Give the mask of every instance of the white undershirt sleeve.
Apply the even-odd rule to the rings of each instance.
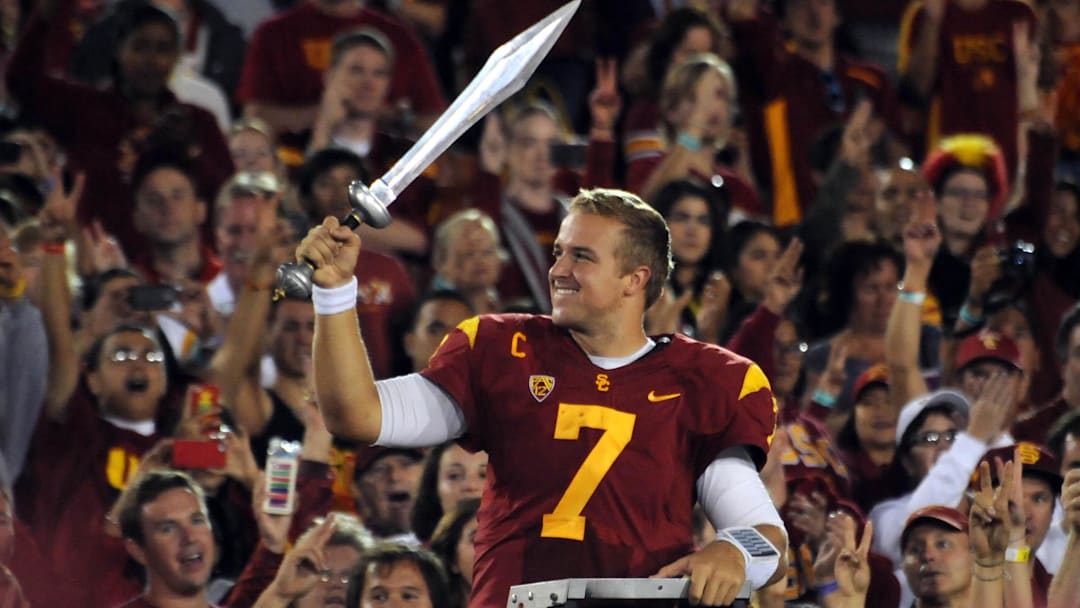
[[[783,529],[784,524],[759,476],[757,470],[745,447],[738,446],[727,449],[720,453],[697,480],[698,498],[709,521],[718,531],[730,527],[766,525],[773,525]]]
[[[376,386],[381,403],[382,419],[380,434],[374,445],[390,447],[424,447],[436,445],[463,435],[466,429],[465,419],[460,409],[444,391],[434,383],[417,373],[377,381]]]

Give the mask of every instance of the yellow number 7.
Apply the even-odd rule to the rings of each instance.
[[[581,513],[604,477],[631,439],[637,415],[602,406],[560,403],[554,438],[566,440],[578,440],[581,428],[603,429],[603,433],[570,482],[553,512],[544,515],[541,532],[542,537],[567,539],[580,541],[584,539],[586,519]]]

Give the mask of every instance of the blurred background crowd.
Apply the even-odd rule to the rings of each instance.
[[[676,268],[665,295],[646,315],[650,335],[678,332],[732,349],[761,365],[779,402],[779,427],[763,477],[793,537],[788,581],[757,596],[759,605],[825,602],[840,539],[868,519],[875,524],[868,606],[964,605],[982,565],[969,537],[968,512],[980,461],[1020,459],[1024,475],[1012,549],[1024,548],[1033,606],[1045,606],[1054,573],[1080,567],[1080,505],[1065,502],[1080,456],[1080,0],[586,0],[525,89],[463,136],[399,197],[384,230],[361,227],[357,312],[377,378],[422,369],[446,332],[474,314],[548,311],[551,246],[570,197],[583,187],[627,188],[655,207],[669,222]],[[497,46],[561,5],[555,0],[0,0],[0,417],[0,590],[18,606],[116,606],[141,594],[147,578],[204,589],[215,605],[266,605],[268,589],[301,607],[378,601],[379,580],[406,571],[436,606],[463,606],[468,597],[475,516],[488,459],[451,443],[425,450],[371,448],[328,434],[313,401],[311,355],[315,311],[308,301],[270,301],[275,272],[310,226],[349,211],[348,184],[380,177],[446,108]],[[262,469],[272,437],[303,442],[295,514],[271,516],[260,510]],[[209,520],[167,543],[133,511],[191,480],[202,490]],[[317,544],[329,547],[316,581],[295,576],[297,556]],[[218,446],[225,457],[211,464],[179,456],[192,442]],[[204,397],[220,405],[209,421],[196,406]]]

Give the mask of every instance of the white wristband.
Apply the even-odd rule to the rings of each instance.
[[[316,314],[321,315],[332,315],[356,308],[358,293],[358,283],[355,275],[349,283],[333,288],[322,288],[313,284],[312,293],[312,300]]]
[[[715,539],[719,542],[727,542],[734,546],[743,554],[746,571],[746,580],[750,582],[752,589],[756,590],[764,587],[775,572],[779,564],[780,555],[778,551],[766,537],[752,527],[732,527],[719,530]]]

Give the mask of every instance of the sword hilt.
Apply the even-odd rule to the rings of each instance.
[[[355,180],[349,184],[348,193],[352,208],[349,214],[339,220],[340,224],[354,230],[362,224],[366,224],[375,228],[382,228],[388,225],[392,219],[386,206],[376,198],[362,181]],[[272,297],[275,302],[285,298],[304,300],[310,299],[312,291],[312,279],[315,269],[315,264],[306,258],[301,261],[287,262],[277,269],[274,289]]]

